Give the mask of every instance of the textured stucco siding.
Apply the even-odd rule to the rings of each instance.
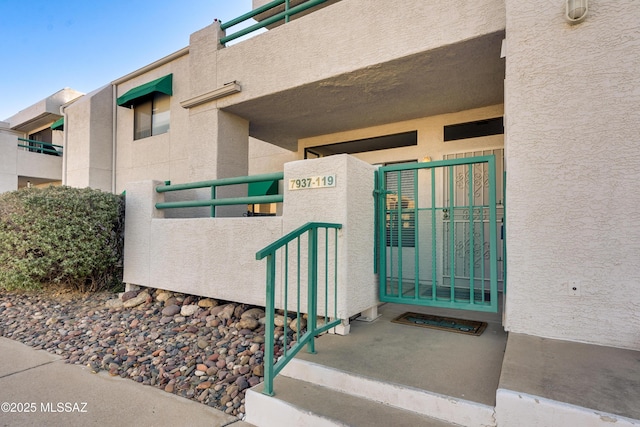
[[[513,332],[627,348],[640,349],[640,219],[638,183],[640,179],[640,118],[638,114],[640,99],[640,2],[629,0],[614,2],[591,1],[589,15],[583,24],[572,26],[563,20],[563,4],[543,4],[507,0],[507,68],[505,86],[507,193],[508,285],[505,327]]]
[[[430,0],[388,1],[373,6],[370,0],[348,0],[337,3],[226,49],[220,50],[218,54],[216,88],[234,79],[242,83],[243,92],[218,102],[221,107],[245,100],[284,90],[424,51],[504,30],[504,2],[500,0],[483,0],[470,2],[465,0],[437,1]],[[394,77],[381,72],[381,80]]]
[[[377,304],[377,291],[373,269],[373,179],[374,167],[350,156],[342,155],[323,159],[291,162],[285,165],[285,184],[291,179],[324,175],[335,175],[337,184],[333,187],[289,191],[285,185],[285,207],[282,217],[222,218],[194,218],[190,219],[164,218],[164,212],[156,209],[154,204],[164,200],[164,193],[156,193],[154,189],[160,181],[146,181],[127,185],[125,241],[124,281],[130,284],[159,288],[239,302],[265,306],[266,261],[255,260],[256,252],[291,231],[311,221],[340,223],[343,227],[338,233],[337,312],[339,318],[346,319]],[[303,298],[301,310],[306,313],[306,276],[307,250],[306,241],[301,248],[300,260],[303,273],[301,294]],[[283,307],[282,286],[285,271],[282,258],[278,258],[276,274],[280,285],[276,290],[276,307]],[[320,246],[319,284],[324,287],[324,247]],[[318,292],[320,305],[319,314],[324,314],[324,288]],[[329,315],[333,314],[333,279],[330,283]],[[333,248],[335,241],[330,236],[329,263],[334,266]],[[295,295],[295,284],[291,282],[289,289],[290,295]],[[290,265],[289,276],[293,277],[297,267]],[[288,309],[296,309],[291,300]],[[297,256],[290,254],[290,260],[295,260]],[[295,242],[290,249],[295,251]]]
[[[0,132],[0,193],[17,190],[18,182],[16,171],[17,151],[17,136],[8,133]]]
[[[65,109],[66,117],[65,130],[67,137],[65,149],[66,165],[66,176],[65,185],[76,187],[90,187],[108,191],[112,190],[113,129],[112,94],[112,85],[108,85],[84,96]]]
[[[166,133],[137,140],[134,140],[134,110],[122,107],[116,107],[117,135],[116,176],[116,193],[124,190],[129,182],[134,182],[147,179],[170,180],[174,182],[190,182],[198,179],[189,180],[189,139],[190,135],[188,111],[180,106],[179,101],[188,97],[189,88],[188,67],[188,57],[184,56],[169,63],[153,69],[117,85],[117,97],[121,96],[131,89],[166,75],[173,73],[173,93],[170,106],[170,130]]]
[[[231,301],[264,306],[265,302],[266,265],[265,261],[257,261],[255,257],[256,252],[282,236],[282,219],[278,217],[252,218],[233,218],[165,219],[154,219],[151,224],[150,259],[150,283],[153,287],[212,297]]]
[[[377,304],[378,300],[373,261],[374,233],[374,209],[373,200],[374,178],[374,167],[351,156],[345,155],[338,155],[325,158],[287,163],[284,170],[284,195],[283,228],[284,234],[312,221],[336,223],[343,225],[339,233],[338,260],[338,282],[337,309],[339,318],[346,319]],[[288,183],[290,179],[294,179],[335,174],[336,183],[334,187],[293,190],[289,190]],[[322,276],[318,281],[324,284]],[[306,264],[306,256],[302,260]]]

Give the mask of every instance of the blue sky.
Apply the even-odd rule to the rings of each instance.
[[[210,24],[216,18],[225,22],[252,10],[252,0],[6,0],[0,0],[0,109],[0,120],[5,119],[65,87],[87,93],[152,62],[188,46],[190,34]]]

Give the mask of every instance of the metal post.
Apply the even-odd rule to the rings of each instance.
[[[308,331],[314,331],[311,333],[314,333],[317,327],[317,260],[318,256],[317,251],[317,228],[315,226],[309,230],[308,245],[308,312]],[[307,353],[315,354],[315,339],[313,336],[309,341],[307,349]]]
[[[274,395],[273,389],[274,371],[274,327],[275,305],[275,252],[267,255],[267,268],[266,311],[265,341],[264,370],[264,380],[265,384],[263,393],[270,396]]]

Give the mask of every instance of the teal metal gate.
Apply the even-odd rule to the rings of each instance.
[[[379,167],[376,180],[377,238],[377,254],[381,301],[492,312],[498,312],[498,248],[496,198],[496,173],[495,156],[490,155],[422,163],[407,163]]]

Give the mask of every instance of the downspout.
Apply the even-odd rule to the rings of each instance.
[[[112,168],[111,191],[114,195],[116,192],[116,166],[117,144],[117,87],[115,83],[112,83]]]
[[[68,117],[66,111],[66,107],[70,104],[65,104],[60,107],[60,112],[64,119],[63,140],[63,144],[62,175],[62,184],[63,186],[67,185],[68,180],[67,177],[67,170],[68,148]]]

